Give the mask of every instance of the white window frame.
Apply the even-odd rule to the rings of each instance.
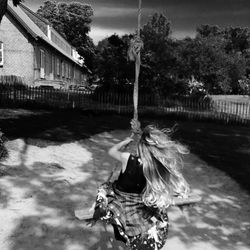
[[[4,42],[0,41],[0,51],[1,57],[0,58],[1,58],[0,62],[0,66],[3,66],[4,62],[4,48],[3,43]]]
[[[61,77],[62,75],[62,78],[65,78],[65,63],[62,59],[61,63],[62,73]]]
[[[56,58],[56,75],[59,76],[60,76],[60,62],[59,58]]]
[[[71,63],[69,63],[68,66],[68,78],[71,79]]]
[[[67,80],[69,78],[68,71],[68,64],[69,63],[65,62],[65,76]]]
[[[44,50],[40,49],[40,78],[43,79],[45,78],[45,69],[46,59],[46,55]]]
[[[55,74],[55,57],[52,53],[51,58],[51,73],[54,74]]]

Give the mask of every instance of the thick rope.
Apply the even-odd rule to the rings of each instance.
[[[135,78],[133,94],[134,115],[133,116],[134,122],[135,123],[131,124],[131,128],[132,132],[131,137],[135,137],[135,136],[140,134],[141,132],[141,125],[138,119],[138,104],[139,84],[139,80],[141,61],[141,57],[140,53],[142,48],[143,48],[143,42],[140,37],[141,21],[142,0],[139,0],[138,13],[138,22],[137,33],[134,39],[131,39],[130,44],[128,51],[128,59],[131,61],[135,61]],[[107,180],[107,182],[111,181],[111,179],[119,164],[116,164],[116,165],[111,172]]]
[[[140,66],[141,64],[141,50],[143,47],[143,43],[140,37],[141,21],[141,13],[142,7],[141,9],[142,0],[139,0],[138,13],[138,22],[137,33],[134,39],[131,39],[129,48],[128,52],[128,56],[129,60],[134,61],[135,61],[135,78],[133,95],[134,113],[134,117],[133,115],[134,120],[137,124],[137,125],[136,129],[132,127],[131,126],[132,131],[132,135],[139,132],[140,130],[140,124],[138,120],[138,105],[139,85]]]
[[[139,86],[139,76],[140,72],[141,58],[140,53],[142,46],[143,48],[143,43],[141,39],[140,38],[141,19],[141,8],[142,0],[139,0],[138,13],[138,19],[137,36],[136,41],[134,49],[137,56],[136,55],[135,68],[135,76],[134,91],[133,95],[134,107],[134,117],[135,121],[138,121],[138,104]]]

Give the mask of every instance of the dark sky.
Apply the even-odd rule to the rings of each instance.
[[[193,36],[195,32],[196,27],[201,24],[215,24],[223,27],[228,26],[233,26],[250,27],[250,0],[142,0],[142,23],[146,22],[150,15],[157,11],[164,12],[170,20],[172,24],[172,36],[178,38],[182,38],[186,36]],[[95,42],[105,37],[114,33],[121,34],[135,31],[137,19],[137,10],[138,0],[77,0],[80,2],[90,4],[94,10],[94,14],[91,35]],[[43,4],[43,0],[25,0],[25,5],[36,11],[39,6]]]

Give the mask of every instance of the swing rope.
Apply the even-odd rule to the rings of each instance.
[[[137,133],[140,132],[140,123],[138,119],[138,105],[139,85],[139,80],[141,61],[141,50],[143,47],[143,42],[141,39],[140,34],[141,24],[142,0],[139,0],[138,11],[138,24],[137,31],[135,37],[136,38],[131,39],[130,44],[128,51],[128,59],[131,61],[135,61],[135,78],[133,94],[134,115],[133,116],[135,122],[135,126],[131,127],[132,131],[132,136]]]
[[[143,47],[143,42],[140,37],[141,15],[141,6],[142,0],[139,0],[138,13],[138,26],[136,34],[134,38],[130,40],[130,45],[128,51],[128,59],[131,61],[135,61],[135,78],[133,94],[133,99],[134,111],[133,118],[134,122],[132,123],[131,124],[131,130],[132,132],[131,137],[137,136],[142,133],[141,132],[141,125],[138,119],[138,104],[139,84],[139,80],[141,61],[141,50]],[[174,204],[181,207],[183,211],[183,206],[188,204],[189,205],[197,202],[200,201],[200,197],[197,198],[197,196],[192,196],[193,200],[189,198],[185,200],[181,199]],[[111,172],[106,181],[106,184],[110,182],[112,178],[114,173],[118,167],[118,162]],[[89,218],[87,214],[87,216],[84,216],[89,219],[93,217],[91,214]]]
[[[142,0],[139,0],[138,11],[138,24],[137,31],[135,37],[131,39],[130,44],[127,55],[128,55],[128,60],[133,61],[135,61],[135,79],[133,93],[133,102],[134,108],[133,121],[134,119],[133,127],[131,123],[131,132],[132,130],[131,137],[133,137],[141,133],[141,125],[138,119],[138,105],[139,85],[139,80],[141,61],[141,50],[143,47],[143,42],[141,39],[140,34],[141,24]],[[118,167],[119,164],[116,164],[116,165],[111,172],[106,182],[110,182],[111,178],[112,178],[114,173]]]

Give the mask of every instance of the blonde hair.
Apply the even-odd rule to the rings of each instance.
[[[185,196],[189,191],[189,187],[182,174],[180,171],[183,165],[182,159],[181,155],[189,153],[188,152],[187,148],[180,144],[170,139],[169,134],[170,130],[161,130],[151,125],[144,128],[138,147],[139,157],[140,157],[143,165],[143,172],[146,179],[146,186],[143,193],[143,201],[148,206],[154,206],[163,209],[168,207],[172,203],[173,195]]]

